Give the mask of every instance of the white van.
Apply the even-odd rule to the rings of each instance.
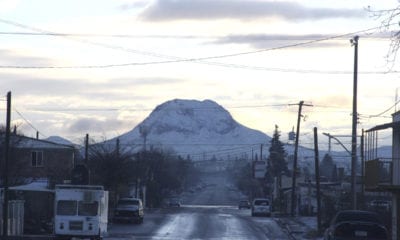
[[[251,210],[251,215],[254,216],[270,216],[271,214],[271,209],[270,200],[266,198],[255,198],[252,203]]]
[[[103,186],[85,185],[56,185],[55,190],[55,206],[54,231],[57,238],[65,239],[74,237],[77,238],[89,238],[92,240],[101,240],[107,231],[108,217],[108,192],[103,190]]]

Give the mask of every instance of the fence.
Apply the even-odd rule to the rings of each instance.
[[[13,201],[9,201],[8,208],[8,232],[7,232],[9,236],[19,236],[23,235],[24,223],[24,201],[22,200],[11,200]],[[3,203],[0,203],[0,233],[3,234]]]

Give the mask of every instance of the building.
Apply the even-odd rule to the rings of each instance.
[[[392,122],[376,126],[366,131],[366,136],[364,145],[365,149],[364,153],[365,157],[365,180],[364,178],[365,186],[365,191],[379,193],[388,193],[392,195],[391,230],[392,239],[400,239],[400,228],[399,230],[400,222],[400,110],[392,115],[393,119]],[[392,152],[391,157],[381,157],[377,150],[378,148],[378,132],[386,129],[392,129]]]
[[[10,186],[29,182],[38,179],[47,179],[50,184],[61,183],[65,180],[70,179],[70,175],[75,163],[75,150],[73,146],[60,144],[13,134],[10,137],[10,145],[8,167],[8,177]],[[4,165],[4,142],[5,136],[3,133],[0,137],[1,141],[0,152],[3,153],[0,157],[2,170]],[[0,175],[4,175],[1,171]]]

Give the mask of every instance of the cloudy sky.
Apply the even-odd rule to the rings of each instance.
[[[395,110],[394,106],[397,88],[400,87],[398,62],[388,61],[387,55],[390,50],[390,35],[399,25],[384,27],[385,16],[379,18],[378,11],[394,8],[400,4],[395,0],[301,0],[247,0],[74,0],[64,1],[42,0],[0,0],[0,92],[3,102],[0,113],[1,123],[5,122],[5,97],[8,91],[12,92],[12,121],[25,135],[34,136],[38,130],[42,139],[56,134],[79,144],[87,132],[96,139],[109,139],[131,130],[146,117],[159,104],[174,99],[214,100],[231,112],[234,118],[244,125],[272,135],[275,124],[279,125],[284,142],[287,138],[287,134],[296,124],[298,106],[292,105],[302,100],[314,107],[304,107],[303,115],[301,143],[307,146],[312,144],[312,129],[317,126],[319,131],[337,135],[351,135],[354,49],[349,40],[359,34],[359,67],[358,108],[360,116],[359,130],[391,121],[390,116]],[[327,139],[320,136],[322,147],[326,147]]]

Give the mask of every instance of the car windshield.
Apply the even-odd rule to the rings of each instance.
[[[139,200],[133,199],[128,199],[130,200],[124,199],[118,201],[118,205],[122,206],[127,205],[138,205],[140,204]]]
[[[254,203],[254,205],[269,205],[269,201],[267,200],[255,200]]]

